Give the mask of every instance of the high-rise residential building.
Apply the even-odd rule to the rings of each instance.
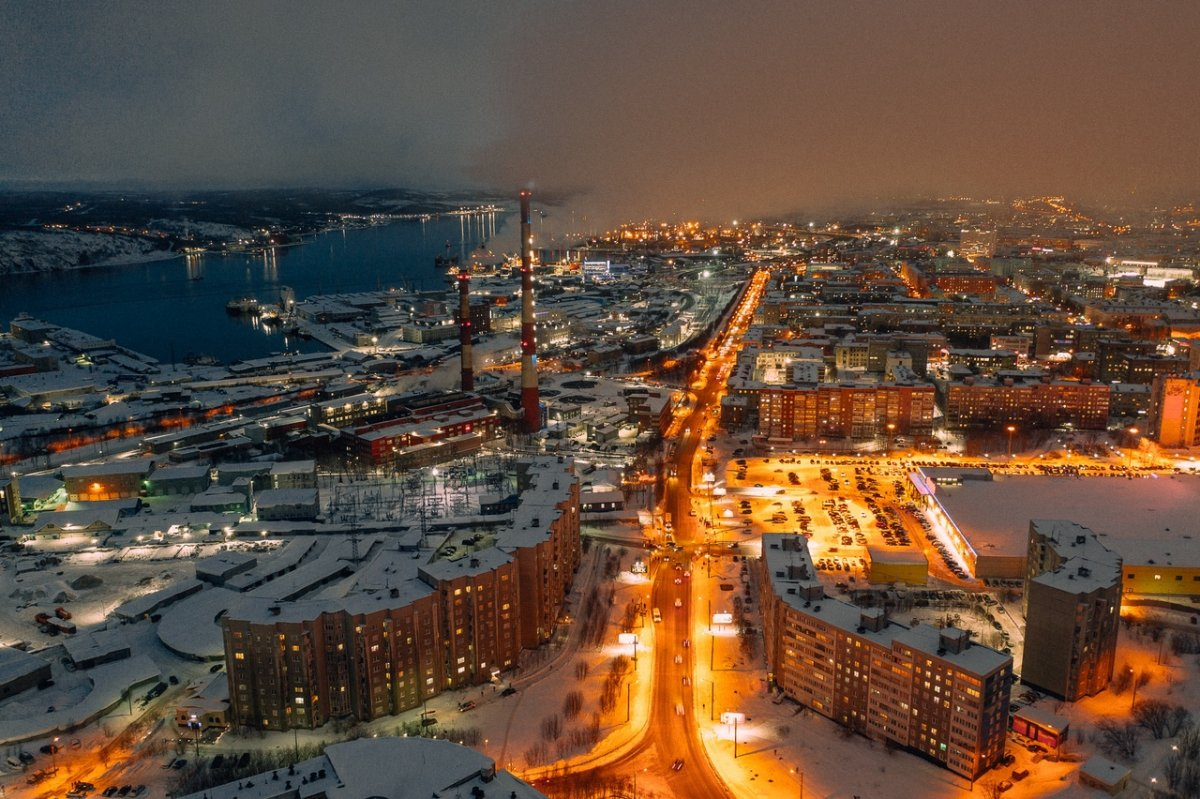
[[[233,607],[223,621],[225,652],[230,686],[231,724],[262,729],[316,728],[335,718],[373,719],[407,710],[446,690],[487,682],[516,664],[520,649],[538,646],[552,636],[580,558],[578,482],[569,459],[537,458],[521,464],[516,478],[523,490],[518,506],[496,527],[475,534],[457,533],[453,543],[444,543],[432,559],[414,559],[420,550],[385,547],[369,556],[332,595],[290,602],[250,596]]]
[[[1153,381],[1151,393],[1148,434],[1163,448],[1188,448],[1200,445],[1200,372],[1194,371],[1179,375],[1159,375]]]
[[[1120,614],[1122,561],[1118,554],[1106,548],[1091,530],[1067,520],[1032,520],[1030,530],[1024,597],[1026,625],[1021,681],[1070,702],[1098,693],[1108,685],[1113,673]]]
[[[910,628],[890,621],[881,608],[862,608],[825,596],[803,536],[766,533],[759,562],[765,643],[772,680],[788,697],[842,725],[871,738],[899,745],[971,780],[993,767],[1004,754],[1012,673],[1011,656],[972,642],[966,630],[921,625]]]

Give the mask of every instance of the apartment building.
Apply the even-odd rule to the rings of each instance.
[[[862,608],[825,596],[803,536],[766,533],[758,566],[767,655],[773,681],[789,698],[867,737],[903,747],[967,778],[976,779],[997,763],[1004,753],[1012,672],[1011,656],[971,642],[968,632],[951,627],[940,629],[924,625],[910,628],[891,622],[880,608]]]
[[[1154,379],[1151,392],[1148,434],[1164,448],[1190,448],[1200,445],[1200,372],[1193,371],[1182,375],[1172,376],[1163,375]]]
[[[1109,385],[1088,381],[1074,382],[1045,380],[1021,381],[1011,377],[990,380],[968,377],[961,381],[948,383],[944,388],[945,423],[948,428],[993,427],[1010,424],[1020,425],[1022,429],[1059,427],[1069,424],[1078,429],[1106,429],[1109,413]]]
[[[870,383],[824,384],[813,386],[762,387],[758,399],[759,416],[758,433],[769,438],[800,440],[821,437],[864,439],[889,435],[924,437],[932,433],[935,398],[933,385],[915,382],[909,383]]]
[[[1070,702],[1098,693],[1106,688],[1113,674],[1118,633],[1122,584],[1122,558],[1104,546],[1091,530],[1067,520],[1032,520],[1030,526],[1024,601],[1026,628],[1021,681]]]
[[[517,481],[524,490],[510,520],[489,531],[470,534],[455,532],[456,545],[443,545],[432,559],[418,550],[384,547],[353,573],[350,584],[331,594],[289,603],[251,596],[232,608],[222,624],[230,688],[231,724],[262,729],[314,728],[339,717],[366,721],[410,709],[446,690],[485,683],[516,664],[520,649],[538,645],[552,636],[579,560],[579,485],[568,459],[538,458],[522,464]]]

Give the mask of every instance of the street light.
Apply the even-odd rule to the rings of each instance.
[[[1006,431],[1008,435],[1008,456],[1011,460],[1012,456],[1012,451],[1013,435],[1016,431],[1016,427],[1010,424],[1006,427]]]
[[[187,727],[193,731],[193,735],[195,750],[195,755],[198,760],[199,756],[199,740],[198,736],[201,724],[197,717],[194,713],[190,715]]]
[[[895,423],[891,422],[886,423],[887,434],[887,438],[885,450],[885,456],[889,456],[892,443],[892,437],[896,427]]]

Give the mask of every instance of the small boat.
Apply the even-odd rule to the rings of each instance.
[[[226,306],[227,313],[234,315],[253,315],[259,313],[260,307],[259,301],[255,297],[249,296],[230,300]]]

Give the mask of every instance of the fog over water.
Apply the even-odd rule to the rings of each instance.
[[[651,216],[716,218],[833,207],[942,192],[976,197],[1053,191],[1088,201],[1143,205],[1190,195],[1200,183],[1199,107],[1200,61],[1193,55],[1200,3],[892,2],[818,3],[616,2],[602,3],[208,3],[0,4],[0,181],[88,181],[180,186],[379,185],[502,188],[530,185],[542,195],[569,195],[577,224]]]

